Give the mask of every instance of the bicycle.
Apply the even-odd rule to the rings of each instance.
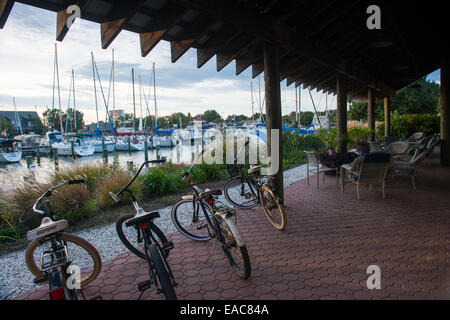
[[[193,194],[188,196],[184,196],[181,200],[174,204],[171,212],[172,220],[175,226],[181,234],[190,239],[197,241],[207,241],[214,238],[214,245],[210,252],[211,253],[216,243],[220,243],[225,255],[233,270],[241,279],[249,279],[251,272],[251,264],[247,249],[243,239],[235,223],[236,213],[234,209],[226,206],[218,201],[217,196],[222,195],[222,190],[203,190],[194,183],[194,178],[190,175],[196,161],[204,153],[204,149],[196,158],[189,169],[182,176],[182,182],[190,177]],[[200,207],[203,214],[203,220],[199,215]]]
[[[81,184],[86,182],[83,180],[69,180],[61,183],[49,189],[42,195],[37,200],[33,205],[32,210],[43,217],[39,227],[38,227],[27,232],[27,239],[31,241],[26,249],[25,256],[26,264],[28,268],[35,277],[33,281],[36,285],[48,282],[49,286],[49,296],[51,300],[76,300],[85,299],[84,295],[81,289],[94,280],[100,272],[102,263],[100,256],[96,249],[87,241],[79,237],[63,232],[68,226],[68,222],[64,219],[56,221],[55,216],[48,199],[58,188],[66,185]],[[83,267],[83,271],[79,276],[79,283],[73,283],[72,280],[78,281],[75,274],[71,272],[71,266]],[[20,222],[24,223],[23,217],[26,212],[19,217]],[[70,276],[74,274],[74,278]],[[45,203],[42,203],[45,198]]]
[[[174,288],[176,285],[173,274],[166,259],[170,250],[174,247],[172,242],[167,240],[164,234],[155,224],[153,220],[160,217],[158,211],[148,212],[140,207],[135,196],[129,187],[136,179],[146,164],[153,163],[161,163],[165,160],[151,160],[143,163],[130,182],[126,185],[116,194],[109,192],[110,195],[115,202],[120,203],[121,201],[119,197],[123,192],[127,192],[130,196],[135,210],[135,214],[126,214],[119,217],[116,222],[116,228],[119,238],[129,250],[139,257],[144,259],[148,262],[150,279],[142,282],[138,284],[138,289],[141,293],[138,299],[140,299],[143,293],[154,284],[157,288],[158,293],[162,292],[167,300],[177,300]],[[144,244],[143,251],[140,245],[143,241]]]
[[[239,175],[229,180],[224,187],[224,194],[226,199],[235,206],[244,209],[250,209],[260,205],[263,209],[266,216],[272,225],[278,230],[283,230],[286,225],[286,215],[281,201],[275,188],[268,183],[268,177],[260,175],[262,167],[261,165],[255,166],[250,166],[249,170],[246,172],[243,165],[237,164],[237,159],[240,152],[248,145],[249,141],[247,141],[243,147],[239,150],[234,159],[234,167],[238,170]]]

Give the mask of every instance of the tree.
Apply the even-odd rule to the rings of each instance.
[[[391,112],[401,115],[412,114],[436,114],[436,111],[439,105],[440,89],[439,85],[436,83],[422,78],[398,91],[391,99]],[[366,121],[368,116],[367,102],[355,100],[351,100],[348,115],[349,120],[361,120]],[[381,98],[375,105],[375,119],[378,121],[384,121],[384,102]]]
[[[51,130],[60,130],[61,125],[60,124],[60,116],[61,114],[63,130],[66,131],[66,123],[68,116],[66,112],[61,112],[57,109],[47,109],[43,114],[44,119],[48,129]],[[68,110],[69,118],[69,122],[67,125],[67,130],[70,131],[75,129],[74,119],[75,117],[73,109],[69,108]],[[76,111],[77,124],[76,127],[78,130],[83,129],[84,125],[84,121],[83,119],[84,115],[81,111],[77,110]]]
[[[222,118],[216,110],[210,109],[211,110],[207,110],[203,113],[202,117],[207,123],[212,122],[218,122],[222,121]]]
[[[314,117],[314,113],[310,111],[306,111],[304,112],[300,112],[300,125],[304,127],[305,127],[311,124]]]
[[[9,131],[13,131],[14,129],[13,125],[12,124],[8,119],[4,118],[0,118],[0,132],[3,132],[4,130]]]

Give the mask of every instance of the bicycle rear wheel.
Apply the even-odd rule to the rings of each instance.
[[[220,235],[217,235],[222,243],[222,248],[233,270],[240,278],[245,280],[249,278],[251,273],[251,265],[250,260],[247,249],[245,245],[242,237],[237,227],[234,222],[231,218],[224,219],[220,216],[216,216],[218,220],[216,222],[219,229],[220,227]]]
[[[118,217],[116,224],[116,230],[119,237],[123,244],[133,253],[140,258],[145,260],[146,258],[143,245],[143,238],[142,231],[140,230],[138,225],[135,225],[127,227],[125,224],[125,221],[135,216],[132,214],[125,214]],[[167,242],[167,239],[163,232],[158,228],[152,228],[151,229],[157,240],[159,240],[160,245]],[[166,256],[170,253],[167,251]]]
[[[282,205],[276,194],[270,186],[264,185],[260,190],[260,201],[267,218],[274,227],[279,230],[283,230],[286,225],[286,216]]]
[[[258,198],[253,193],[248,182],[240,177],[236,177],[228,181],[224,188],[224,194],[226,199],[232,204],[237,207],[245,209],[249,209],[255,207],[258,203]],[[256,187],[252,186],[253,191],[256,193]]]
[[[77,236],[66,233],[60,233],[60,240],[67,248],[68,258],[72,265],[78,266],[81,270],[81,287],[85,286],[94,280],[100,272],[102,263],[100,256],[96,249],[87,241]],[[40,239],[36,239],[31,242],[26,249],[25,256],[25,260],[28,268],[36,278],[41,278],[46,276],[40,269],[40,262],[41,254],[52,249],[52,238],[47,238],[44,240]]]
[[[167,262],[160,248],[154,243],[150,245],[149,251],[152,262],[155,269],[155,272],[164,295],[167,300],[177,300],[177,299],[173,284],[174,282],[173,277]]]
[[[195,204],[192,199],[184,199],[176,203],[172,208],[171,214],[172,220],[176,228],[185,236],[190,239],[197,241],[207,241],[211,239],[208,229],[208,224],[206,220],[198,202],[196,200]]]

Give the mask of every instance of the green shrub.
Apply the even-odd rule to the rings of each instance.
[[[112,199],[108,192],[116,193],[120,191],[122,187],[126,185],[132,178],[130,174],[123,168],[119,166],[112,166],[108,171],[106,175],[105,175],[98,181],[94,197],[96,200],[98,207],[102,209],[112,207],[115,203]],[[129,188],[138,199],[142,196],[142,186],[138,178]],[[126,193],[121,196],[121,200],[126,204],[130,203],[130,196]]]
[[[431,134],[440,132],[440,119],[438,116],[430,114],[409,114],[407,115],[393,115],[391,118],[391,136],[397,136],[401,138],[408,138],[416,132],[422,132],[426,134]],[[384,124],[382,124],[377,127],[377,136],[384,136]]]
[[[289,131],[284,131],[282,136],[283,142],[283,168],[288,169],[295,166],[306,162],[306,157],[304,151],[322,152],[326,150],[326,144],[321,140],[319,136],[313,135],[301,135],[297,133]]]

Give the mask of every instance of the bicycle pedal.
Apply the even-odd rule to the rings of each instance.
[[[174,245],[172,241],[166,241],[168,242],[164,243],[162,247],[163,247],[163,250],[167,252],[168,251],[172,250],[174,247]]]
[[[39,284],[43,283],[47,281],[47,278],[45,277],[40,277],[33,279],[34,284]]]
[[[144,281],[138,284],[138,289],[141,293],[142,292],[150,288],[152,283],[151,282],[150,280],[145,280],[147,281]]]
[[[203,229],[207,227],[207,224],[204,224],[199,226],[198,225],[197,230],[199,230]]]

